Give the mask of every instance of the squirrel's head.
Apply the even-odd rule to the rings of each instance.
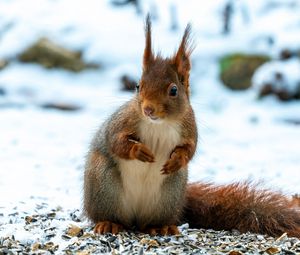
[[[146,19],[145,33],[146,39],[143,60],[143,72],[138,86],[137,87],[137,94],[139,105],[141,108],[142,114],[148,119],[154,122],[159,122],[159,120],[173,120],[180,119],[185,113],[190,105],[189,100],[189,74],[191,67],[190,55],[191,55],[193,48],[190,43],[189,37],[191,32],[191,27],[189,23],[184,32],[184,34],[178,49],[172,57],[168,58],[163,58],[159,55],[154,55],[151,44],[151,23],[149,14]]]

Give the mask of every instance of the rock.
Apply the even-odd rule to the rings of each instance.
[[[298,48],[290,48],[292,49],[287,48],[283,48],[279,53],[279,59],[282,60],[287,60],[293,58],[300,58],[300,49]]]
[[[4,69],[8,64],[8,61],[6,60],[0,59],[0,70]]]
[[[38,63],[42,65],[47,68],[63,68],[75,72],[79,72],[85,69],[92,68],[99,68],[99,65],[95,64],[85,63],[82,59],[82,53],[79,51],[72,51],[64,48],[58,45],[46,38],[41,38],[35,43],[18,56],[18,58],[21,62],[25,62],[25,63],[29,62]]]
[[[72,211],[70,214],[71,219],[76,222],[80,222],[81,221],[80,216],[80,210],[76,209],[77,210]]]
[[[121,76],[120,80],[122,85],[122,90],[129,91],[134,91],[136,89],[137,81],[128,75],[124,74],[126,75]]]
[[[54,212],[50,212],[52,213],[47,213],[47,218],[52,219],[54,219],[56,217],[56,213]]]
[[[34,252],[40,249],[41,248],[41,244],[37,242],[33,244],[32,247],[32,251],[34,251]]]
[[[281,250],[279,248],[275,247],[269,247],[271,248],[267,248],[265,251],[266,253],[271,255],[280,253]]]
[[[42,108],[47,109],[54,109],[64,111],[76,111],[81,109],[81,107],[76,105],[65,103],[53,102],[49,102],[51,103],[46,103],[41,105]]]
[[[280,59],[282,60],[289,59],[294,56],[295,56],[296,53],[289,49],[284,49],[280,52],[279,56],[280,54]]]
[[[67,241],[71,239],[73,237],[65,234],[64,233],[61,237],[62,239]]]
[[[269,95],[275,95],[279,100],[284,101],[288,101],[298,99],[300,99],[300,61],[296,58],[287,59],[278,61],[271,61],[263,65],[257,69],[253,77],[253,88],[257,91],[259,99]]]
[[[83,229],[73,224],[71,224],[66,232],[66,235],[73,237],[77,236],[78,237],[82,236],[83,234]]]
[[[267,83],[265,84],[264,84],[259,92],[258,97],[261,98],[262,98],[269,95],[274,95],[279,99],[282,101],[287,101],[295,99],[299,99],[300,91],[300,89],[297,94],[293,94],[284,88],[275,88],[273,84]]]
[[[231,251],[230,250],[229,255],[242,255],[242,253],[238,251],[233,251],[235,250]]]
[[[257,68],[271,59],[267,56],[261,55],[256,55],[234,54],[224,56],[224,57],[220,59],[220,78],[224,84],[226,86],[231,89],[236,90],[243,90],[247,89],[252,85],[251,80],[254,73]]]
[[[31,216],[27,216],[26,215],[25,220],[27,224],[33,223],[39,221],[35,218],[37,217]]]

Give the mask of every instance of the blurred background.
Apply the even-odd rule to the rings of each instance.
[[[190,165],[190,181],[200,180],[224,183],[241,180],[264,181],[266,186],[292,193],[300,192],[300,0],[222,0],[206,1],[188,0],[184,1],[174,0],[85,0],[0,0],[0,205],[5,206],[20,201],[29,202],[28,198],[57,203],[64,207],[80,208],[82,177],[84,166],[84,157],[93,134],[100,124],[120,105],[131,98],[141,73],[141,62],[144,44],[144,17],[149,11],[153,20],[153,38],[155,50],[165,56],[173,54],[179,44],[186,23],[191,22],[196,48],[192,57],[193,66],[191,75],[192,103],[196,113],[200,136],[198,150],[195,158]]]

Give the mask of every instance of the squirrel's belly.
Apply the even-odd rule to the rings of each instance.
[[[123,216],[129,225],[136,224],[143,224],[148,221],[150,222],[152,216],[156,215],[158,209],[161,196],[161,189],[163,181],[165,176],[160,173],[160,170],[162,166],[161,162],[149,163],[144,163],[137,160],[121,160],[120,165],[121,175],[123,188],[123,192],[121,196]]]
[[[139,137],[141,142],[147,146],[151,150],[155,157],[155,163],[145,163],[138,160],[120,160],[119,165],[123,187],[124,191],[121,198],[123,205],[123,212],[130,224],[133,222],[140,225],[147,224],[147,222],[151,222],[151,219],[162,214],[158,211],[165,209],[161,206],[162,188],[165,177],[160,171],[169,158],[171,153],[180,142],[181,136],[179,127],[175,124],[165,123],[167,124],[149,124],[149,122],[145,122],[140,127]]]

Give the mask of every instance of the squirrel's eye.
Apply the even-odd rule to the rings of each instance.
[[[136,84],[136,91],[139,92],[140,86],[139,84]]]
[[[169,96],[174,97],[176,97],[178,93],[178,89],[176,85],[175,84],[171,84],[170,87],[169,92]]]

